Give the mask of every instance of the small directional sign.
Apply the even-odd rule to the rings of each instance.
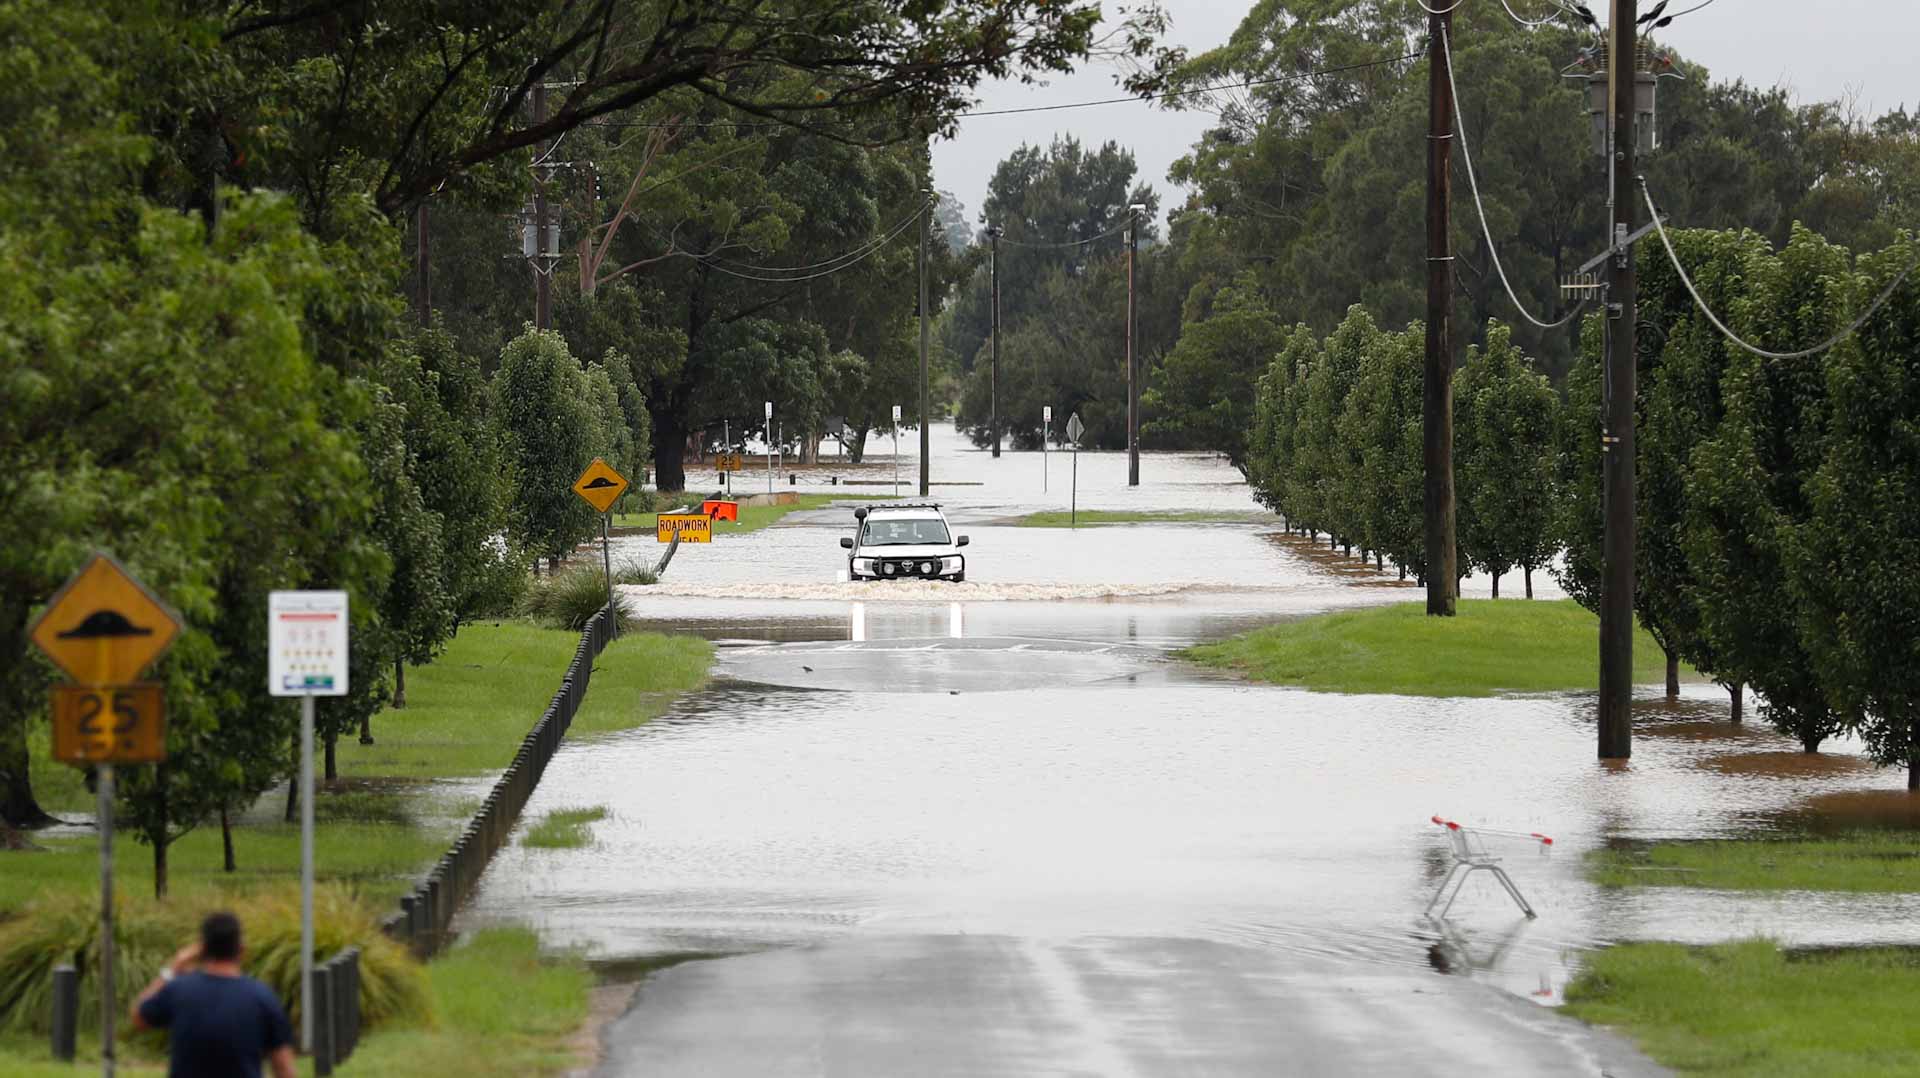
[[[108,555],[97,553],[59,590],[30,629],[30,639],[76,682],[87,685],[115,685],[130,682],[165,651],[180,629],[179,617]]]
[[[618,498],[629,488],[629,482],[602,459],[596,457],[572,486],[573,491],[595,508],[597,512],[606,513]]]
[[[671,542],[677,536],[681,543],[710,543],[712,535],[712,519],[703,513],[674,514],[662,513],[657,516],[657,540],[661,543]]]
[[[1080,441],[1084,431],[1084,425],[1077,412],[1069,418],[1066,429],[1067,435],[1070,441],[1077,445]]]
[[[74,764],[117,764],[156,762],[166,759],[163,687],[155,682],[120,685],[56,685],[52,691],[52,747],[54,760]]]

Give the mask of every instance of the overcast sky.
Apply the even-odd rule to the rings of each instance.
[[[1763,86],[1784,85],[1804,101],[1855,95],[1867,115],[1920,104],[1920,74],[1915,73],[1913,53],[1920,40],[1920,5],[1908,0],[1716,0],[1708,7],[1677,20],[1658,37],[1692,60],[1705,64],[1717,81],[1739,77]],[[1135,152],[1142,178],[1160,191],[1163,211],[1183,199],[1165,179],[1168,166],[1187,151],[1211,117],[1201,112],[1176,112],[1142,103],[1126,103],[1054,112],[964,119],[955,138],[936,144],[933,155],[936,185],[957,195],[970,222],[976,222],[993,168],[1022,143],[1047,144],[1057,134],[1071,134],[1094,146],[1111,139]],[[982,109],[1027,107],[1121,96],[1111,66],[1095,66],[1053,79],[1044,87],[995,82],[982,88]],[[1172,18],[1171,39],[1196,53],[1225,42],[1250,6],[1248,0],[1161,0]],[[1528,15],[1544,9],[1544,0],[1511,0],[1514,9]],[[1673,0],[1672,10],[1682,10],[1698,0]],[[1588,0],[1604,16],[1607,0]]]

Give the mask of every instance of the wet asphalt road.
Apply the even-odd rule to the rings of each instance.
[[[1740,833],[1768,827],[1812,798],[1900,783],[1842,752],[1809,769],[1783,738],[1718,722],[1725,696],[1703,685],[1678,704],[1643,698],[1635,760],[1623,769],[1592,761],[1591,697],[1575,694],[1471,700],[1330,696],[1238,683],[1171,661],[1169,649],[1318,610],[1416,597],[1387,578],[1330,565],[1259,525],[1148,525],[1066,531],[1007,528],[1009,516],[1065,501],[1059,486],[1042,493],[1032,456],[966,453],[946,435],[937,473],[978,477],[982,486],[943,492],[958,530],[974,536],[965,586],[836,583],[845,509],[795,515],[789,525],[683,550],[663,586],[633,592],[644,621],[722,642],[715,683],[640,729],[568,745],[549,768],[526,819],[563,807],[605,806],[589,848],[503,850],[465,919],[532,922],[550,946],[582,948],[609,969],[697,954],[647,978],[631,1010],[606,1030],[603,1075],[1637,1074],[1653,1071],[1635,1052],[1552,1011],[1585,949],[1619,939],[1771,934],[1788,941],[1859,940],[1862,925],[1914,936],[1920,920],[1898,895],[1822,902],[1669,889],[1607,893],[1581,878],[1580,855],[1605,841]],[[1207,457],[1148,457],[1145,488],[1123,487],[1123,457],[1082,455],[1082,506],[1255,509],[1236,474]],[[1502,852],[1541,917],[1529,922],[1482,875],[1445,922],[1421,914],[1450,863],[1432,813],[1559,838],[1551,859],[1524,848]]]

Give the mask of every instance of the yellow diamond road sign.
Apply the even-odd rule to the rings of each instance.
[[[98,552],[57,593],[30,629],[30,639],[76,682],[85,685],[115,685],[131,682],[167,649],[181,627],[178,617],[112,558]]]
[[[606,513],[617,499],[628,489],[629,482],[602,459],[596,457],[575,482],[572,489],[599,512]]]

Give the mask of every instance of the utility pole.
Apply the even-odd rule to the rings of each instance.
[[[1612,273],[1605,316],[1608,326],[1605,379],[1607,399],[1602,435],[1605,514],[1600,622],[1600,681],[1597,754],[1603,759],[1630,758],[1636,538],[1635,473],[1636,334],[1637,302],[1635,274],[1629,238],[1635,227],[1637,0],[1612,0],[1608,64],[1612,143],[1610,162]]]
[[[416,258],[415,262],[417,286],[416,304],[418,317],[422,326],[431,326],[430,249],[429,204],[424,198],[416,209]]]
[[[930,484],[930,400],[928,252],[931,227],[932,192],[928,191],[925,195],[920,225],[920,238],[918,258],[919,274],[920,428],[920,468],[919,495],[928,497]]]
[[[534,265],[536,292],[535,327],[542,330],[551,328],[551,264],[543,265],[547,255],[548,209],[546,198],[546,180],[541,171],[543,166],[537,157],[534,169]],[[544,83],[536,83],[532,89],[533,123],[537,125],[546,120],[546,88]]]
[[[1139,412],[1140,374],[1137,368],[1135,353],[1136,305],[1135,282],[1135,266],[1137,259],[1140,204],[1131,204],[1128,209],[1129,223],[1126,235],[1128,244],[1127,275],[1126,345],[1127,391],[1128,486],[1136,488],[1139,484]]]
[[[1429,117],[1427,191],[1427,307],[1423,388],[1423,436],[1426,615],[1446,617],[1455,616],[1457,580],[1456,509],[1453,468],[1451,312],[1453,283],[1453,259],[1450,248],[1450,168],[1454,129],[1454,103],[1451,91],[1450,52],[1451,9],[1429,12]]]
[[[997,269],[998,244],[1002,231],[998,225],[987,229],[991,242],[990,253],[990,273],[992,358],[990,420],[992,432],[992,457],[997,458],[1001,455],[1001,427],[998,420],[998,409],[1000,374],[1000,294]]]

